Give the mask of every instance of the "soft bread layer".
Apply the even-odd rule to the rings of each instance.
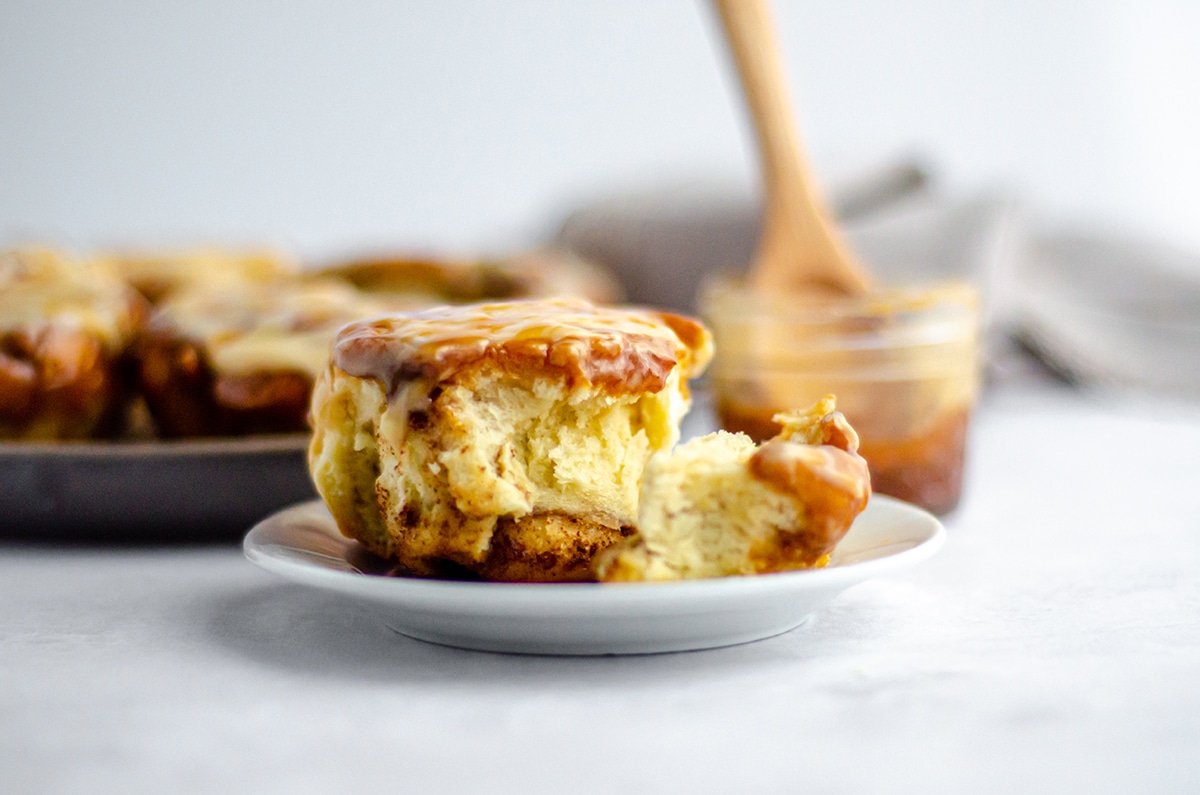
[[[866,463],[857,453],[858,437],[839,412],[835,412],[832,398],[826,398],[807,412],[776,416],[784,428],[780,435],[757,448],[748,436],[721,431],[693,440],[651,460],[643,477],[636,535],[600,553],[596,568],[599,580],[664,580],[744,575],[821,566],[865,506],[871,490]]]
[[[637,515],[638,490],[645,463],[654,452],[673,446],[688,402],[680,371],[673,371],[660,391],[629,394],[549,376],[531,379],[486,363],[445,382],[412,384],[390,403],[379,379],[354,377],[331,365],[318,380],[313,399],[314,440],[309,457],[314,480],[344,533],[419,575],[439,575],[448,562],[490,579],[562,580],[586,578],[591,560],[600,549],[618,541]]]
[[[392,559],[395,542],[388,534],[381,505],[377,502],[376,485],[382,467],[379,446],[379,426],[387,406],[385,394],[379,382],[355,380],[332,367],[317,378],[312,399],[312,419],[314,430],[309,452],[310,471],[315,485],[344,534],[358,540],[375,553]]]

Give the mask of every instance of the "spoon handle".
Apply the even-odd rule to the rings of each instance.
[[[713,0],[722,23],[754,124],[759,147],[766,200],[759,248],[750,276],[753,286],[766,290],[793,289],[802,285],[819,286],[845,293],[861,293],[870,287],[870,278],[842,240],[821,197],[801,147],[792,113],[770,12],[766,0]]]

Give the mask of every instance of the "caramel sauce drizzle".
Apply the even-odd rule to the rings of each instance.
[[[570,388],[596,384],[614,395],[661,391],[675,367],[681,367],[686,378],[701,373],[712,356],[711,336],[698,322],[676,315],[645,310],[597,306],[585,301],[560,299],[438,307],[350,323],[339,332],[334,344],[333,363],[349,375],[380,380],[393,398],[409,383],[419,380],[431,383],[447,380],[466,368],[491,361],[503,369],[517,373],[555,373],[564,376]]]

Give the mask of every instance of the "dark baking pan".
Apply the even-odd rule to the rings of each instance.
[[[235,541],[255,522],[281,507],[316,496],[305,466],[308,435],[297,435],[158,442],[0,443],[0,537],[32,541],[67,542],[171,543]]]

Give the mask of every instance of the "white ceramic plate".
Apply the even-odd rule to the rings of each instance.
[[[344,594],[371,604],[393,630],[414,638],[449,646],[514,653],[581,655],[661,653],[733,645],[775,636],[797,627],[824,604],[850,586],[877,575],[902,569],[926,559],[941,546],[945,532],[937,519],[917,507],[882,496],[873,496],[825,568],[770,575],[662,583],[612,584],[516,584],[443,581],[387,576],[387,564],[340,535],[329,513],[320,502],[307,502],[279,512],[259,523],[245,537],[244,550],[249,559],[266,570],[304,584]]]

